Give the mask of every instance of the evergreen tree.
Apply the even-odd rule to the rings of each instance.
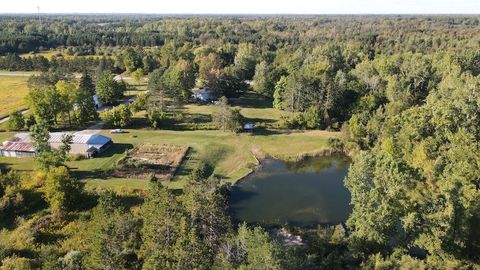
[[[91,96],[95,95],[96,91],[95,90],[96,88],[91,77],[88,73],[84,72],[82,75],[82,77],[80,79],[79,88],[80,92],[83,92],[88,94]]]

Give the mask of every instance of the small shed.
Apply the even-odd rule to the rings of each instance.
[[[87,149],[86,153],[86,157],[89,158],[91,158],[97,155],[98,153],[97,147],[96,149],[94,146],[92,146],[88,149]]]
[[[99,109],[103,107],[104,105],[100,98],[99,99],[98,95],[94,95],[92,96],[96,109]]]
[[[252,123],[246,123],[243,128],[244,131],[247,132],[253,132],[255,128],[255,125]]]

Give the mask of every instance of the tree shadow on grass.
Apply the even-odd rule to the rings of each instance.
[[[81,170],[76,170],[74,167],[72,171],[72,174],[75,178],[84,180],[89,179],[107,179],[112,176],[111,175],[111,170],[107,170],[97,169],[89,171]]]
[[[269,129],[261,127],[259,127],[254,130],[252,134],[254,136],[266,136],[275,135],[284,134],[286,133],[277,130]]]
[[[259,123],[272,124],[277,122],[278,121],[273,119],[257,118],[252,118],[244,117],[244,122],[253,123]]]
[[[238,104],[242,107],[247,108],[260,108],[258,109],[265,108],[272,108],[272,101],[269,99],[261,95],[252,92],[248,92],[243,95],[240,99],[240,103]]]
[[[195,162],[198,160],[194,158],[198,152],[196,149],[190,147],[183,160],[176,172],[172,180],[174,181],[187,176],[191,174],[193,168],[192,168],[188,166],[191,162]]]
[[[112,157],[113,155],[126,153],[129,150],[133,148],[133,145],[128,143],[114,143],[111,147],[107,148],[104,152],[100,154],[93,158],[95,158]]]
[[[144,203],[144,199],[142,196],[136,195],[121,195],[121,197],[120,197],[122,205],[123,205],[128,208],[132,208],[133,207],[138,206]]]

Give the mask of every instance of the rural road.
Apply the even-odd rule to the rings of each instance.
[[[8,116],[6,117],[5,117],[1,119],[0,120],[0,124],[4,123],[8,121],[10,117]],[[26,109],[21,111],[23,115],[24,114],[26,113],[30,110]]]

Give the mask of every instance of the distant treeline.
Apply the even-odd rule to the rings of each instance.
[[[76,72],[82,72],[86,70],[93,70],[98,69],[105,70],[114,70],[114,60],[105,57],[101,58],[85,57],[76,57],[68,59],[60,57],[49,60],[45,57],[40,55],[36,55],[22,58],[16,54],[9,54],[4,57],[0,57],[0,70],[21,71],[46,71],[50,69],[64,71],[69,73]]]
[[[84,16],[0,16],[0,55],[11,53],[23,53],[65,46],[82,46],[88,44],[96,47],[105,46],[162,46],[166,41],[189,42],[196,44],[243,43],[253,43],[270,51],[285,47],[308,43],[312,44],[328,41],[360,41],[383,53],[393,53],[403,51],[430,52],[440,49],[453,48],[478,47],[479,40],[478,29],[480,23],[478,16],[458,16],[454,17],[438,16],[349,16],[328,17],[324,16],[281,16],[209,17],[133,15],[127,16],[96,15]]]

